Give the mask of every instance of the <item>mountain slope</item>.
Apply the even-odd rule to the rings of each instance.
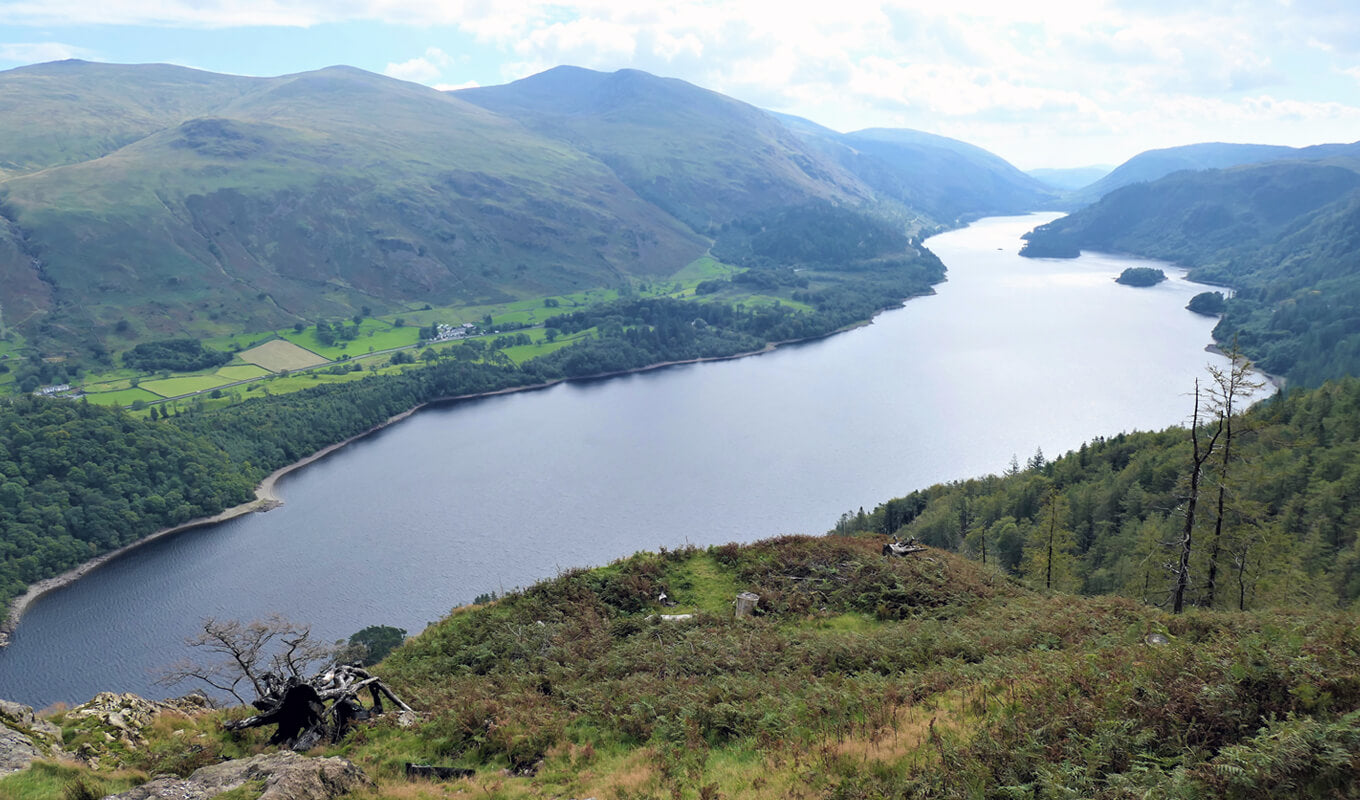
[[[251,90],[261,79],[216,74],[163,64],[137,65],[94,64],[76,59],[18,68],[0,74],[0,179],[53,166],[75,163],[103,156],[159,130],[201,115]]]
[[[0,184],[0,211],[9,223],[0,246],[4,274],[37,276],[50,289],[45,332],[106,331],[121,319],[132,319],[136,333],[154,336],[188,330],[224,332],[267,328],[317,316],[353,313],[361,304],[381,308],[416,302],[465,302],[615,284],[627,274],[670,274],[704,251],[707,243],[621,184],[609,169],[590,156],[532,133],[514,122],[436,91],[346,67],[257,80],[199,116],[168,125],[98,158],[13,177]],[[104,64],[71,68],[72,84],[89,74],[104,79]],[[42,309],[43,299],[28,296],[19,301]]]
[[[711,232],[725,222],[767,210],[822,199],[859,205],[873,200],[873,191],[852,175],[812,151],[768,114],[747,104],[675,79],[660,78],[634,69],[608,73],[563,66],[502,86],[458,90],[454,96],[517,120],[541,134],[558,139],[595,156],[610,166],[624,183],[646,199],[699,231]]]
[[[865,182],[883,196],[929,217],[935,224],[952,225],[963,219],[971,219],[990,214],[1020,213],[1051,206],[1056,193],[996,155],[975,146],[954,139],[906,129],[872,129],[842,134],[798,117],[777,115],[787,126],[816,149]]]
[[[1218,169],[1281,160],[1317,160],[1338,156],[1360,157],[1360,144],[1327,144],[1301,148],[1256,144],[1201,143],[1148,151],[1136,155],[1099,180],[1072,193],[1067,199],[1073,207],[1081,207],[1095,202],[1113,190],[1136,183],[1153,181],[1178,171]]]

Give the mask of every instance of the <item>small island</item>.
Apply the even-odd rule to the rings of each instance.
[[[1226,303],[1223,293],[1218,291],[1207,291],[1195,295],[1189,302],[1186,308],[1193,312],[1210,316],[1218,316],[1224,312]]]
[[[1155,285],[1167,279],[1163,270],[1157,268],[1141,267],[1131,267],[1125,269],[1115,281],[1120,284],[1138,287],[1147,287]]]

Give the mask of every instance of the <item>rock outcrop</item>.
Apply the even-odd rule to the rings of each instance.
[[[56,726],[35,716],[32,708],[13,702],[0,700],[0,777],[24,769],[34,760],[52,756],[60,751],[61,733]]]
[[[145,731],[160,714],[167,712],[191,716],[211,709],[210,702],[199,694],[166,701],[151,701],[134,694],[102,692],[87,702],[64,713],[63,725],[73,729],[82,743],[74,750],[74,755],[89,766],[98,769],[106,758],[113,758],[115,762],[121,761],[127,753],[143,747],[146,742]]]
[[[329,800],[372,783],[361,769],[349,761],[338,758],[313,758],[290,752],[279,752],[202,767],[187,778],[162,777],[106,800],[204,800],[252,782],[263,786],[258,800]]]

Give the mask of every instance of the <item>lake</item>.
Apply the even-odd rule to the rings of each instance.
[[[103,689],[157,697],[188,692],[154,685],[155,673],[190,653],[183,643],[204,617],[255,619],[275,612],[309,624],[325,639],[340,639],[370,624],[396,625],[414,633],[480,594],[523,587],[567,568],[602,564],[640,550],[751,541],[782,533],[824,533],[842,512],[875,504],[935,482],[1002,471],[1015,454],[1022,462],[1040,447],[1051,458],[1095,436],[1166,427],[1187,420],[1193,379],[1224,359],[1204,352],[1215,320],[1184,310],[1189,298],[1206,288],[1186,282],[1180,269],[1137,259],[1090,253],[1072,261],[1019,258],[1021,234],[1058,215],[990,218],[928,240],[950,271],[935,295],[913,299],[857,330],[746,359],[696,364],[430,408],[282,479],[283,507],[155,542],[34,603],[0,658],[0,697],[42,707],[57,701],[82,702]],[[1113,280],[1126,266],[1162,266],[1173,278],[1150,289],[1119,286]]]

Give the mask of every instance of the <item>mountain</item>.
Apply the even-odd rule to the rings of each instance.
[[[909,129],[867,129],[845,135],[793,115],[776,115],[796,134],[885,197],[928,217],[935,224],[949,225],[986,215],[1021,213],[1051,206],[1057,193],[994,154],[965,142]]]
[[[1219,169],[1242,165],[1288,159],[1317,160],[1338,156],[1360,157],[1360,142],[1353,144],[1326,144],[1300,148],[1256,144],[1204,143],[1147,151],[1133,157],[1099,180],[1079,189],[1067,198],[1072,207],[1081,207],[1093,203],[1113,190],[1136,183],[1153,181],[1177,171]]]
[[[459,90],[452,95],[518,121],[532,130],[600,158],[636,193],[699,231],[711,233],[724,222],[818,198],[859,206],[874,201],[874,191],[856,176],[812,149],[767,113],[756,107],[676,79],[662,78],[632,69],[606,73],[565,65],[506,85]]]
[[[383,309],[418,303],[478,302],[615,284],[628,275],[668,275],[703,252],[708,242],[629,190],[603,162],[445,93],[345,67],[268,79],[227,79],[179,68],[68,64],[0,73],[0,97],[12,86],[50,97],[45,114],[56,128],[70,114],[93,121],[112,120],[116,135],[103,140],[72,135],[58,148],[26,147],[27,140],[10,132],[4,162],[28,169],[1,182],[0,272],[16,290],[3,298],[9,320],[42,313],[28,328],[51,338],[106,333],[122,320],[130,320],[134,335],[260,330],[322,315],[351,315],[361,304]]]
[[[733,223],[743,224],[739,246],[748,247],[750,231],[771,219],[800,220],[811,214],[872,214],[913,234],[984,214],[1026,211],[1052,199],[1041,185],[994,155],[961,142],[911,131],[871,130],[842,136],[806,123],[802,128],[740,101],[679,81],[632,70],[607,73],[563,66],[510,84],[445,93],[342,66],[267,79],[220,75],[166,65],[110,65],[68,60],[0,73],[0,320],[48,355],[101,359],[141,341],[184,335],[199,337],[266,330],[325,317],[533,297],[672,274],[701,254]],[[846,218],[818,228],[824,250],[826,233],[865,227]]]
[[[1113,167],[1102,165],[1072,168],[1042,168],[1027,170],[1025,173],[1054,189],[1062,191],[1074,191],[1087,186],[1103,178],[1112,171]]]
[[[1236,336],[1244,352],[1268,371],[1308,385],[1344,375],[1360,374],[1360,330],[1353,322],[1360,317],[1360,274],[1355,271],[1355,254],[1360,251],[1360,160],[1335,157],[1321,161],[1289,160],[1217,170],[1177,172],[1153,182],[1134,184],[1111,192],[1097,203],[1028,233],[1022,254],[1033,257],[1074,257],[1082,249],[1127,253],[1168,260],[1190,268],[1190,279],[1234,288],[1214,337],[1225,345]]]
[[[155,132],[208,112],[245,94],[258,84],[258,79],[216,74],[160,64],[139,65],[95,64],[77,59],[17,68],[0,74],[0,179],[51,167],[82,162],[104,156]]]

